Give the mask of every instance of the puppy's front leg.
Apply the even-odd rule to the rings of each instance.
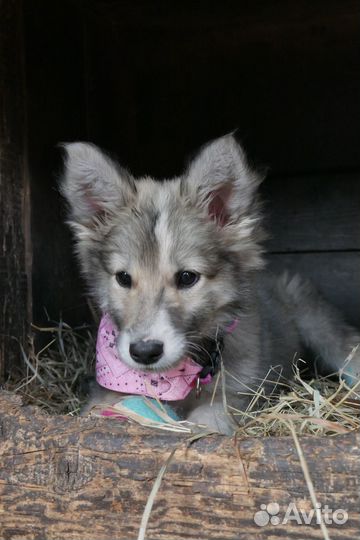
[[[80,412],[81,416],[87,415],[91,410],[91,409],[97,405],[111,405],[117,402],[123,394],[106,389],[101,386],[94,380],[89,383],[89,391],[88,400],[82,408]]]
[[[206,425],[209,429],[227,435],[232,435],[236,429],[237,426],[232,417],[225,409],[221,399],[215,400],[211,405],[211,400],[209,397],[188,413],[186,420],[198,424]]]

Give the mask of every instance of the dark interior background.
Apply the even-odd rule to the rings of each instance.
[[[254,164],[269,167],[269,175],[263,186],[268,224],[272,236],[268,242],[270,268],[277,271],[286,267],[310,276],[326,296],[344,312],[349,321],[357,324],[360,307],[360,75],[360,3],[352,0],[243,1],[239,0],[199,1],[63,0],[59,1],[32,0],[24,2],[24,40],[33,258],[33,320],[39,323],[45,319],[45,310],[56,320],[61,313],[66,322],[77,323],[89,320],[84,288],[74,259],[70,235],[64,223],[65,213],[56,185],[61,166],[61,152],[55,147],[59,141],[88,140],[113,153],[136,175],[148,174],[160,177],[170,177],[180,172],[187,157],[205,142],[237,128],[237,134]]]

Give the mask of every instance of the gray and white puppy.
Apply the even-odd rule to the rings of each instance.
[[[242,149],[231,134],[206,144],[182,176],[161,182],[145,177],[135,180],[131,175],[92,144],[80,143],[66,144],[65,171],[61,189],[69,204],[70,212],[69,223],[75,235],[77,251],[83,272],[100,309],[110,314],[121,333],[117,345],[119,354],[128,365],[135,369],[161,371],[174,366],[187,354],[196,359],[206,351],[208,341],[219,335],[224,335],[223,366],[232,376],[226,376],[227,403],[238,408],[246,407],[247,399],[239,394],[257,387],[272,365],[280,366],[285,377],[291,377],[293,356],[309,348],[331,370],[339,369],[352,349],[360,342],[360,336],[355,330],[344,323],[337,311],[323,301],[308,283],[295,276],[275,278],[264,271],[262,240],[264,235],[261,224],[261,206],[258,199],[258,187],[262,179],[249,165]],[[233,430],[231,415],[225,410],[221,395],[210,405],[212,385],[208,385],[197,402],[192,396],[181,405],[187,418],[228,434]],[[114,393],[99,388],[89,403],[116,401]],[[153,342],[156,349],[144,356],[132,354],[137,343]],[[358,376],[360,357],[358,353],[352,361],[352,374]],[[226,335],[225,329],[235,318],[239,321],[235,331]]]

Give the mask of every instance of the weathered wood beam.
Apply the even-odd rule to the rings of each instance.
[[[172,449],[177,448],[159,488],[150,517],[146,534],[147,539],[234,539],[264,538],[311,539],[324,538],[314,519],[310,526],[292,521],[286,525],[281,523],[289,503],[296,503],[298,509],[309,511],[312,507],[302,468],[292,438],[243,439],[238,441],[219,435],[212,435],[189,444],[184,435],[145,428],[109,419],[57,417],[43,415],[37,408],[21,406],[20,398],[2,392],[0,401],[0,538],[84,540],[136,539],[145,505],[159,471]],[[345,525],[327,524],[331,539],[359,538],[360,522],[359,488],[360,480],[360,433],[323,439],[304,437],[299,440],[308,464],[318,501],[334,510],[342,508],[348,512],[349,518]],[[280,524],[261,526],[255,524],[253,515],[261,509],[260,504],[279,503]]]
[[[28,273],[30,266],[30,256],[28,251],[30,230],[29,223],[29,195],[25,161],[26,155],[25,139],[26,135],[26,127],[22,15],[22,2],[18,0],[0,0],[0,7],[0,383],[7,368],[15,364],[20,357],[19,341],[25,345],[30,309],[30,297]]]

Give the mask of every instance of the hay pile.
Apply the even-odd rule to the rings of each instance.
[[[360,381],[351,388],[337,376],[315,377],[307,381],[300,372],[301,360],[294,367],[294,381],[284,381],[275,368],[269,371],[266,379],[260,382],[258,389],[251,394],[251,403],[244,412],[228,406],[228,410],[239,426],[237,434],[241,436],[256,437],[289,435],[294,430],[301,435],[324,436],[347,433],[360,427]],[[7,390],[14,391],[22,395],[25,403],[36,405],[50,414],[78,414],[82,405],[86,400],[86,389],[82,384],[85,378],[94,373],[95,355],[95,343],[94,330],[87,326],[73,328],[61,321],[42,328],[33,326],[34,335],[30,339],[30,345],[28,355],[21,346],[23,362],[22,374],[13,373],[5,386]],[[264,396],[264,386],[266,382],[276,380],[277,384],[276,390],[269,396]],[[224,391],[223,381],[227,377],[232,377],[232,373],[227,373],[223,368],[218,376],[218,391]],[[186,423],[182,422],[177,431],[183,431]],[[45,344],[37,349],[34,343],[45,342]],[[170,428],[174,431],[174,421]]]
[[[38,406],[49,414],[67,414],[74,415],[79,414],[81,406],[86,402],[86,388],[84,382],[95,370],[95,339],[93,329],[86,325],[80,327],[72,328],[64,322],[51,322],[48,327],[39,327],[32,325],[33,333],[29,338],[28,352],[26,355],[24,348],[20,345],[23,362],[20,372],[13,372],[5,385],[6,389],[20,394],[25,404],[29,404]]]
[[[347,433],[360,427],[360,396],[358,392],[360,385],[360,380],[351,388],[336,374],[324,377],[318,376],[306,381],[299,370],[299,362],[293,366],[294,372],[294,379],[290,381],[279,380],[278,374],[275,369],[271,370],[252,397],[249,407],[245,411],[231,410],[234,417],[240,425],[237,434],[241,436],[259,437],[288,435],[294,430],[299,435],[308,435],[321,437]],[[270,396],[265,396],[263,390],[266,380],[277,381],[277,386]],[[258,408],[257,403],[260,398],[264,404]]]

